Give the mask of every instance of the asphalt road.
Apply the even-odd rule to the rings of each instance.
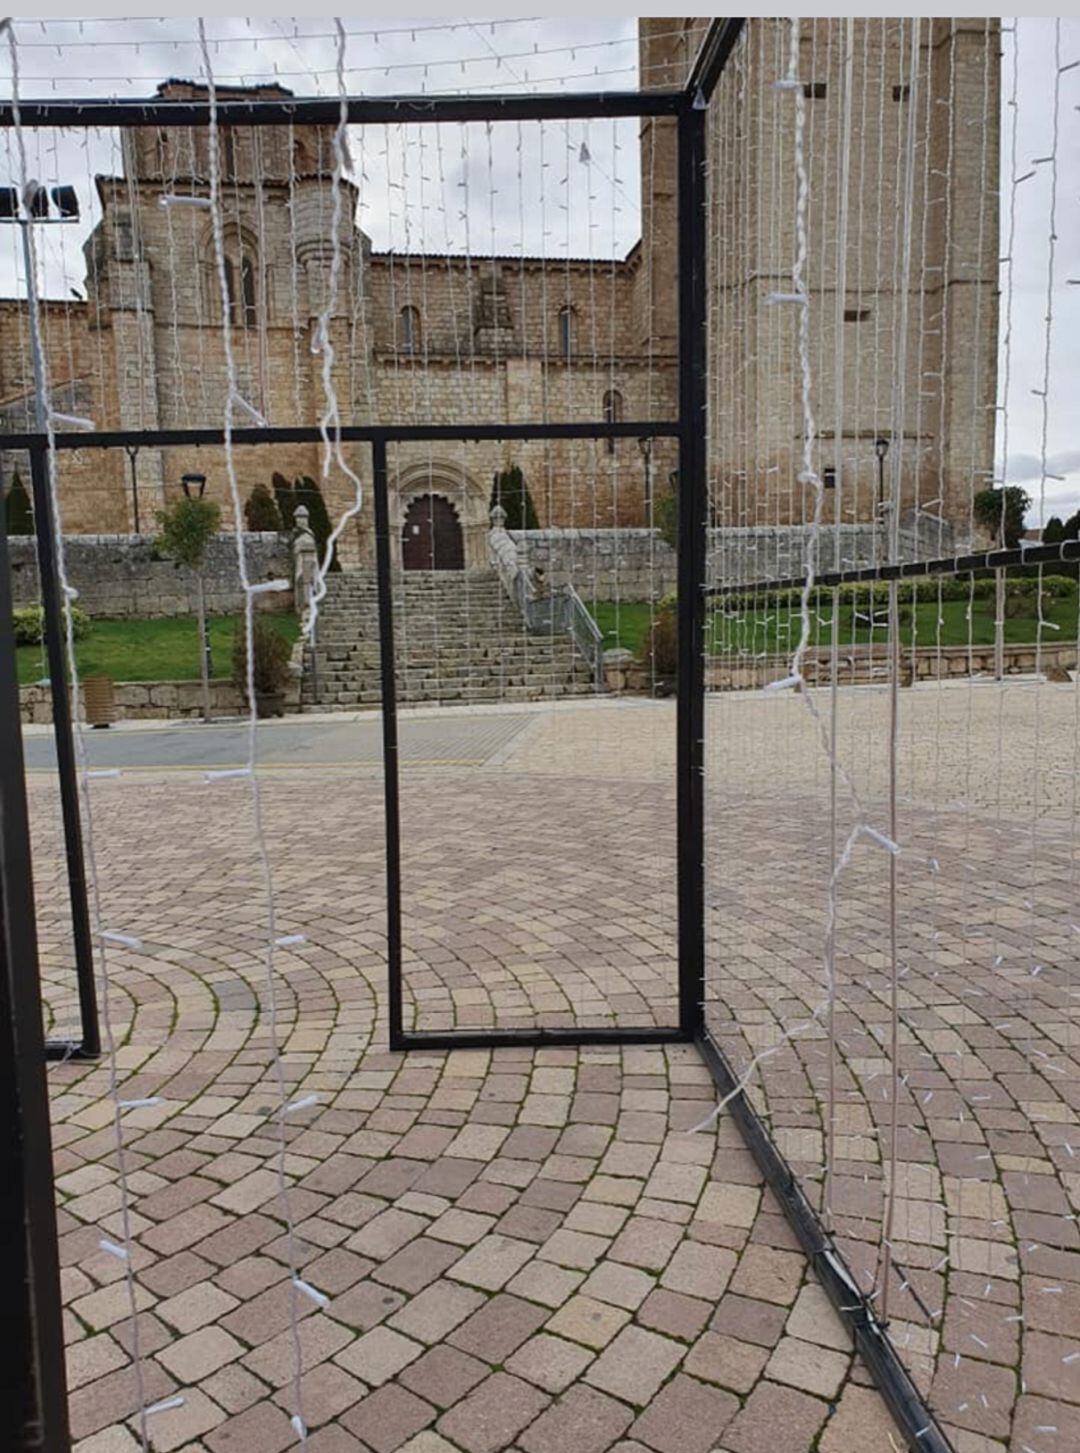
[[[85,730],[84,740],[91,769],[223,769],[247,764],[248,730],[246,722],[205,724],[195,721],[165,727],[128,725],[118,728]],[[294,767],[347,765],[372,766],[382,762],[382,725],[379,716],[361,720],[346,716],[331,718],[296,718],[260,723],[257,729],[257,761],[263,766]],[[476,713],[398,719],[399,756],[402,764],[481,766],[506,745],[536,717],[525,714]],[[36,732],[23,735],[27,769],[44,771],[55,769],[56,757],[52,732]]]

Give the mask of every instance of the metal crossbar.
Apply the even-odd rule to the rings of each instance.
[[[1054,543],[988,551],[933,559],[898,562],[823,573],[814,577],[813,586],[825,588],[857,583],[887,582],[945,575],[961,575],[984,571],[1080,561],[1080,539],[1070,539]],[[705,595],[715,598],[802,588],[807,583],[804,576],[705,587]]]

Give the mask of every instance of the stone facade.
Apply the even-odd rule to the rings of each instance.
[[[333,180],[332,127],[225,128],[219,146],[225,261],[219,271],[207,210],[159,203],[162,197],[207,196],[209,167],[205,128],[134,128],[121,135],[121,175],[97,178],[102,216],[86,247],[86,301],[49,301],[42,313],[55,405],[113,429],[221,425],[228,383],[223,324],[228,313],[239,393],[270,424],[315,424],[326,411],[322,357],[311,349],[322,314],[335,352],[331,379],[345,422],[451,422],[673,418],[676,413],[677,178],[673,121],[647,118],[641,125],[642,237],[625,258],[596,261],[376,252],[356,224],[357,187]],[[889,494],[963,525],[972,481],[992,466],[996,325],[997,22],[855,21],[854,131],[875,169],[873,200],[852,205],[844,249],[837,247],[834,174],[840,145],[843,20],[804,21],[801,71],[827,94],[807,101],[813,249],[809,277],[819,468],[842,472],[841,525],[868,520],[875,510],[874,438],[904,416],[890,459]],[[710,107],[709,300],[715,386],[710,388],[710,471],[716,524],[749,527],[801,524],[807,516],[795,382],[795,314],[768,306],[768,293],[789,283],[793,240],[793,99],[771,85],[786,69],[786,22],[753,18]],[[402,445],[391,450],[392,521],[398,538],[409,498],[428,489],[452,500],[463,531],[467,566],[481,560],[493,473],[514,463],[522,468],[545,529],[639,529],[651,524],[649,498],[667,489],[677,458],[673,441],[657,440],[647,462],[634,440]],[[206,472],[229,528],[230,490],[221,449],[64,454],[59,469],[64,531],[109,535],[148,525],[192,467]],[[0,301],[0,432],[26,426],[30,397],[25,311],[17,302]],[[705,21],[641,20],[642,75],[649,86],[682,85]],[[235,449],[236,484],[242,499],[274,473],[320,475],[321,450],[302,445]],[[903,229],[882,225],[897,212],[907,101],[899,100],[914,44],[919,56],[920,164]],[[371,562],[373,546],[370,496],[340,542],[343,563]],[[351,502],[354,484],[335,462],[323,486],[332,513]],[[896,286],[901,237],[915,240],[907,291]],[[343,456],[365,483],[371,478],[367,447],[349,447]],[[907,402],[896,403],[898,337],[916,339],[901,370]],[[167,81],[159,93],[178,100],[206,94],[193,83]],[[862,321],[838,324],[839,256],[848,266],[842,304]],[[282,97],[273,85],[221,96]],[[0,451],[5,479],[19,461]],[[341,248],[333,268],[335,216]]]
[[[79,594],[77,604],[90,615],[113,618],[182,616],[194,611],[194,588],[189,571],[156,554],[151,536],[74,536],[65,539],[65,555],[68,577]],[[206,606],[211,614],[235,613],[243,607],[243,594],[238,571],[234,536],[222,534],[209,543],[205,576]],[[245,535],[246,563],[251,582],[291,578],[292,569],[286,539],[274,533],[249,533]],[[16,608],[38,604],[40,593],[36,554],[32,537],[12,537],[8,543],[12,574],[13,597]],[[292,592],[269,592],[256,597],[259,609],[288,610],[292,603]]]

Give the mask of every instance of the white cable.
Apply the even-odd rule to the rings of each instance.
[[[222,311],[222,336],[228,388],[224,411],[224,452],[232,505],[238,569],[244,596],[246,656],[245,671],[248,706],[247,765],[244,770],[249,783],[254,836],[266,909],[266,934],[264,957],[269,1043],[279,1103],[279,1139],[276,1171],[279,1203],[286,1226],[286,1250],[290,1275],[294,1283],[299,1276],[295,1232],[286,1179],[287,1138],[283,1110],[289,1104],[278,1030],[275,958],[276,938],[276,906],[270,857],[263,824],[260,780],[257,768],[257,713],[254,653],[254,596],[248,571],[244,535],[244,520],[232,441],[234,408],[239,397],[232,338],[232,324],[225,267],[225,249],[218,153],[217,91],[202,17],[197,22],[209,100],[208,144],[210,193],[215,260]],[[297,1417],[303,1421],[302,1390],[303,1362],[296,1297],[290,1298],[289,1321],[293,1360],[292,1385]]]

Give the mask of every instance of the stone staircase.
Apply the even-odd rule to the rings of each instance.
[[[596,688],[589,666],[569,635],[530,633],[493,570],[472,571],[409,571],[394,582],[394,636],[398,703],[402,705],[534,700],[559,696],[592,694]],[[374,570],[351,570],[331,575],[319,612],[315,661],[305,661],[301,701],[307,708],[347,709],[379,704],[381,697],[376,583]]]

